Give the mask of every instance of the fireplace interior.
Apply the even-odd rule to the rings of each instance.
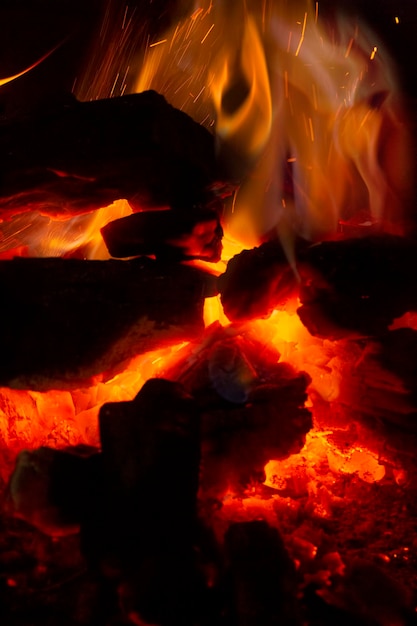
[[[66,2],[28,1],[0,8],[0,27],[5,45],[0,57],[0,263],[2,350],[0,365],[0,609],[6,626],[273,626],[405,626],[417,624],[417,341],[415,157],[415,65],[411,57],[417,11],[409,2],[338,6],[326,1],[200,2]]]

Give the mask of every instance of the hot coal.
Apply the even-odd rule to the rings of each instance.
[[[359,238],[324,242],[308,246],[305,241],[298,242],[296,249],[297,273],[290,267],[279,242],[268,242],[253,250],[245,251],[230,261],[226,273],[219,278],[219,287],[225,312],[229,319],[237,321],[269,316],[274,308],[282,307],[290,294],[298,294],[301,304],[297,312],[301,320],[312,335],[335,339],[348,336],[373,336],[385,332],[394,319],[409,311],[417,311],[417,298],[413,280],[410,276],[417,264],[417,244],[415,240],[387,234]]]
[[[168,210],[140,212],[111,222],[101,230],[107,248],[111,256],[119,258],[147,255],[154,255],[158,258],[174,260],[195,259],[203,259],[210,262],[218,262],[221,256],[223,231],[220,221],[219,212],[212,209],[200,209],[192,213]]]
[[[218,179],[214,138],[205,128],[193,121],[191,117],[169,105],[164,97],[152,91],[81,103],[71,96],[42,103],[32,110],[3,117],[0,123],[0,151],[2,166],[2,183],[0,195],[0,213],[3,219],[22,212],[37,210],[43,214],[62,217],[84,213],[110,204],[117,199],[126,198],[134,209],[152,206],[167,206],[192,210],[194,206],[206,201],[208,188]]]
[[[31,389],[80,385],[93,377],[122,367],[128,359],[144,352],[200,336],[204,329],[203,314],[204,297],[212,291],[212,282],[209,275],[190,267],[160,263],[145,258],[128,261],[83,261],[79,260],[31,258],[0,262],[0,285],[3,301],[0,317],[3,334],[3,354],[0,369],[0,384],[10,386],[17,385]]]
[[[254,480],[263,480],[265,464],[272,458],[283,458],[300,450],[305,442],[305,436],[312,426],[312,415],[305,405],[310,378],[305,372],[296,372],[289,364],[279,362],[279,353],[268,348],[244,329],[226,330],[216,326],[206,335],[203,347],[172,367],[168,373],[170,377],[179,380],[196,399],[201,409],[203,463],[204,469],[201,478],[202,488],[211,491],[213,497],[221,497],[225,486],[232,486],[239,491]]]

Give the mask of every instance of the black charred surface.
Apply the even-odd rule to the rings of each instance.
[[[200,209],[192,213],[169,210],[140,212],[111,222],[102,228],[101,232],[110,255],[119,258],[147,255],[154,255],[158,258],[162,258],[174,260],[183,259],[203,259],[210,262],[218,262],[221,256],[223,231],[220,221],[219,213],[211,209]]]
[[[297,608],[296,594],[297,590],[297,579],[294,565],[285,548],[284,543],[277,529],[271,527],[264,521],[253,521],[232,524],[225,535],[225,550],[228,563],[228,571],[230,590],[229,594],[230,604],[228,610],[231,619],[230,623],[237,626],[296,626],[301,624]]]
[[[214,137],[204,128],[187,115],[168,104],[164,97],[153,91],[81,103],[71,96],[57,98],[38,105],[35,110],[0,119],[1,190],[0,195],[0,213],[3,218],[30,210],[37,210],[45,214],[60,216],[69,216],[90,211],[107,205],[120,198],[126,198],[134,208],[149,206],[193,207],[204,199],[206,190],[217,178],[215,155]]]
[[[348,407],[351,415],[357,418],[363,423],[369,424],[378,434],[386,437],[392,449],[405,450],[414,450],[416,446],[417,426],[417,331],[410,328],[397,328],[365,342],[357,342],[362,348],[361,356],[346,373],[341,384],[340,401]]]
[[[42,447],[32,451],[24,450],[17,456],[15,468],[10,478],[5,499],[5,509],[11,514],[26,521],[46,534],[61,536],[78,532],[90,495],[90,484],[97,486],[95,467],[100,464],[99,455],[95,449],[79,446],[64,450]]]
[[[371,237],[325,242],[310,247],[300,261],[301,286],[300,291],[301,307],[298,311],[300,318],[311,334],[332,338],[354,335],[372,336],[385,332],[394,319],[409,311],[417,311],[417,292],[415,288],[415,275],[417,264],[417,240],[397,236],[385,235],[378,235]]]
[[[296,249],[296,265],[300,277],[299,282],[290,267],[279,242],[269,242],[249,251],[245,251],[231,260],[225,273],[219,279],[219,287],[225,312],[231,320],[236,321],[265,316],[285,304],[289,294],[298,294],[302,305],[298,310],[299,317],[311,334],[334,339],[349,336],[373,336],[385,332],[393,320],[407,312],[417,310],[417,293],[415,289],[415,268],[417,264],[417,240],[392,235],[382,234],[360,238],[324,242],[309,246],[302,242]]]
[[[153,379],[147,382],[133,401],[107,404],[102,407],[99,418],[105,491],[100,506],[93,504],[82,528],[82,540],[85,552],[90,562],[103,569],[114,569],[120,577],[120,600],[127,614],[137,613],[146,623],[169,624],[188,624],[192,614],[196,591],[200,582],[195,567],[194,549],[197,527],[197,493],[199,482],[200,450],[200,429],[197,405],[179,384],[160,379]]]
[[[250,250],[245,250],[231,259],[228,263],[226,272],[219,277],[219,289],[224,310],[228,318],[233,321],[242,321],[259,318],[266,317],[271,313],[273,309],[285,303],[287,299],[296,290],[296,278],[293,269],[289,266],[287,258],[283,249],[278,241],[268,242]]]
[[[31,258],[0,262],[0,286],[3,304],[0,313],[1,326],[3,330],[2,360],[0,366],[0,384],[10,386],[16,385],[34,389],[79,384],[93,376],[119,367],[128,359],[138,354],[197,337],[203,332],[203,306],[208,287],[207,275],[193,268],[179,265],[166,265],[146,258],[129,261],[87,261],[63,259],[35,259]]]

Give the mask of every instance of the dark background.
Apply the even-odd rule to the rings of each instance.
[[[182,13],[192,6],[192,0],[125,0],[13,0],[0,0],[0,78],[18,73],[56,46],[59,46],[49,58],[25,76],[0,88],[0,103],[30,101],[44,98],[51,94],[71,91],[75,79],[82,71],[104,24],[108,25],[119,20],[127,4],[138,28],[146,28],[153,35],[161,32]],[[414,98],[417,94],[417,0],[347,0],[320,0],[319,7],[321,15],[330,14],[338,7],[351,14],[360,16],[383,38],[397,63],[400,80],[404,90]],[[394,16],[400,17],[400,23],[395,25]],[[102,44],[106,46],[106,38],[102,35]]]

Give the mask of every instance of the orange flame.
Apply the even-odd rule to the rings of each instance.
[[[330,23],[318,15],[318,5],[302,0],[290,3],[273,0],[262,2],[242,2],[219,6],[206,2],[169,32],[157,45],[149,44],[136,86],[137,91],[152,88],[161,91],[176,106],[208,126],[215,124],[221,151],[236,148],[249,171],[228,211],[227,226],[232,236],[248,245],[255,245],[273,228],[284,238],[296,233],[314,239],[329,236],[337,231],[340,219],[347,220],[359,212],[368,211],[370,221],[387,230],[401,230],[402,209],[411,193],[411,155],[404,108],[396,82],[394,65],[374,34],[345,16]]]
[[[28,67],[20,72],[11,76],[4,78],[0,78],[0,87],[13,81],[28,73],[39,65],[51,55],[62,43],[60,43]]]
[[[215,126],[221,150],[231,147],[245,161],[241,171],[249,172],[227,210],[228,254],[236,253],[242,245],[255,245],[273,228],[283,237],[299,233],[314,238],[335,233],[339,220],[365,208],[373,219],[384,222],[395,218],[412,178],[403,173],[409,160],[408,137],[392,64],[373,35],[347,20],[333,25],[333,39],[310,2],[272,0],[225,3],[218,7],[207,0],[161,38],[146,42],[143,65],[133,90],[158,89],[170,102],[209,127]],[[163,373],[169,361],[190,349],[184,345],[135,358],[127,370],[110,381],[98,381],[94,387],[73,392],[55,391],[44,393],[0,390],[0,435],[7,445],[62,445],[80,441],[97,444],[97,412],[105,401],[133,399],[146,379]],[[296,302],[286,311],[275,311],[270,319],[251,323],[251,332],[280,351],[281,359],[311,374],[311,399],[327,404],[338,400],[345,365],[351,355],[348,347],[310,337],[295,313]],[[96,248],[98,230],[109,220],[131,211],[126,202],[54,227],[49,221],[39,226],[38,242],[30,247],[29,254],[58,255],[87,245],[86,258],[103,258],[103,251]],[[305,448],[289,462],[305,467],[308,455],[310,467],[325,460],[328,471],[356,472],[364,480],[381,480],[385,472],[374,453],[358,443],[346,454],[326,439],[333,431],[318,428],[309,435]],[[206,303],[206,323],[228,324],[217,298]],[[274,487],[285,476],[288,468],[273,462],[267,468],[267,484]],[[122,75],[121,92],[127,91],[127,70],[117,73],[107,96],[114,95],[115,84]],[[19,77],[40,63],[48,54],[24,72],[0,81],[0,85]],[[9,248],[26,243],[21,236],[9,240]],[[226,265],[224,259],[216,269],[221,273]],[[307,489],[314,491],[314,482],[308,481]],[[31,419],[36,411],[41,419]],[[118,45],[118,63],[122,56]]]
[[[270,135],[272,119],[272,105],[267,65],[261,40],[254,18],[249,15],[244,19],[243,30],[237,51],[228,45],[210,70],[209,82],[216,111],[216,130],[218,137],[233,145],[234,150],[241,156],[246,155],[250,158],[256,157],[265,145]],[[234,83],[238,75],[242,73],[241,84],[233,91]],[[229,99],[233,101],[226,106],[228,91],[232,93]],[[243,89],[248,91],[244,94],[236,93]],[[233,108],[229,113],[228,107]]]

